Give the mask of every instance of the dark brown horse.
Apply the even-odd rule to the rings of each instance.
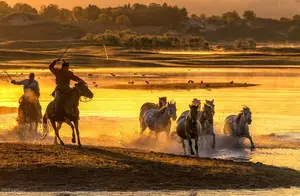
[[[198,112],[199,105],[195,106],[196,105],[189,105],[190,109],[187,114],[188,115],[182,114],[177,121],[176,134],[181,138],[182,146],[184,150],[184,153],[186,156],[186,152],[184,140],[188,140],[189,144],[190,150],[191,155],[195,155],[192,144],[192,139],[196,140],[195,141],[195,148],[197,156],[198,156],[198,146],[199,138],[201,131],[201,125],[197,118],[199,111]]]
[[[27,125],[29,126],[29,130],[30,134],[37,134],[38,125],[41,123],[42,118],[41,111],[41,107],[39,102],[38,97],[31,89],[26,89],[23,96],[19,99],[19,103],[20,103],[18,110],[18,120],[17,118],[18,123],[18,127],[21,128],[22,132],[18,133],[24,135],[25,135],[23,127]]]
[[[61,127],[62,123],[67,123],[72,129],[72,143],[76,143],[74,129],[75,127],[77,138],[77,140],[78,146],[82,147],[81,146],[79,131],[79,112],[78,107],[81,95],[82,96],[91,99],[93,98],[93,94],[89,89],[87,85],[81,82],[75,84],[75,86],[72,90],[68,96],[68,100],[65,106],[65,116],[64,114],[65,120],[63,121],[56,121],[54,117],[54,101],[50,102],[47,107],[46,111],[43,118],[44,136],[41,138],[43,139],[47,136],[49,129],[48,124],[48,120],[50,120],[50,122],[55,132],[55,136],[54,143],[57,144],[57,137],[60,142],[61,145],[65,145],[64,144],[59,135],[59,131]]]

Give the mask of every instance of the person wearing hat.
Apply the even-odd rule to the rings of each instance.
[[[12,80],[11,83],[15,85],[23,85],[24,93],[19,100],[20,105],[18,111],[18,119],[20,119],[21,112],[27,112],[23,110],[26,110],[25,102],[27,101],[30,103],[34,103],[35,106],[38,112],[38,113],[40,120],[42,116],[41,109],[42,109],[38,99],[40,95],[40,91],[39,84],[35,79],[35,75],[34,73],[30,73],[28,79],[26,79],[19,81]],[[35,96],[32,96],[32,92],[33,94]]]
[[[56,59],[58,60],[54,60],[49,66],[49,69],[53,74],[56,78],[56,87],[53,93],[52,94],[55,98],[54,116],[56,120],[61,121],[65,120],[64,119],[64,111],[65,113],[64,107],[66,99],[62,96],[65,94],[69,93],[72,89],[70,86],[70,81],[81,82],[86,83],[82,79],[75,75],[74,74],[73,72],[69,70],[69,63],[63,60],[63,63],[61,69],[55,68],[56,63],[60,61],[60,59]]]

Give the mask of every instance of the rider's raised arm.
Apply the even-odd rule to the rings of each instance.
[[[55,60],[49,65],[49,69],[55,76],[57,73],[57,69],[55,67],[57,60]]]
[[[78,82],[84,82],[85,84],[84,80],[83,80],[77,76],[72,73],[71,80]]]
[[[14,83],[12,84],[17,85],[25,85],[27,80],[25,79],[26,80],[18,81],[14,81]]]

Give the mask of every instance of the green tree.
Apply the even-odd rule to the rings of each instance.
[[[207,17],[205,14],[201,14],[199,17],[199,20],[202,21],[206,21]]]
[[[91,3],[85,10],[87,15],[87,19],[90,20],[94,21],[97,20],[101,12],[100,8],[95,5],[91,5]]]
[[[291,19],[283,17],[282,16],[279,20],[281,21],[279,22],[287,22],[291,21]]]
[[[37,10],[29,5],[24,3],[19,3],[15,4],[13,8],[15,12],[21,13],[32,14],[37,14]]]
[[[85,11],[82,7],[78,6],[74,7],[72,10],[72,14],[75,21],[81,21],[85,20]]]
[[[200,18],[195,14],[192,14],[191,17],[192,19],[197,20]]]
[[[116,23],[121,26],[125,27],[129,27],[132,26],[132,23],[128,17],[129,16],[123,15],[119,16],[118,16],[116,20]]]
[[[222,14],[222,17],[225,22],[229,24],[235,24],[239,23],[241,19],[239,15],[236,11],[231,11],[233,12],[227,12]]]
[[[0,1],[0,15],[4,15],[8,14],[12,12],[12,8],[8,5],[9,4],[4,1]]]
[[[300,21],[300,15],[296,15],[292,17],[294,18],[292,20],[296,21]]]
[[[108,14],[105,13],[101,13],[99,16],[98,22],[99,21],[103,24],[111,24],[112,22],[112,21]]]
[[[66,22],[71,21],[73,20],[72,13],[70,10],[62,8],[62,9],[59,10],[59,18],[61,21],[65,21]]]
[[[250,20],[254,20],[256,17],[256,13],[255,15],[254,11],[250,10],[245,10],[243,14],[243,18],[248,21]]]
[[[45,5],[41,7],[41,14],[44,18],[52,20],[56,20],[59,19],[60,11],[58,7],[58,5],[53,4],[49,4],[51,5],[45,6]]]

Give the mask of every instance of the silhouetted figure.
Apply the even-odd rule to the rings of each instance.
[[[203,84],[203,80],[201,80],[201,84]]]
[[[116,75],[112,73],[110,73],[111,76],[116,77]]]
[[[149,82],[148,81],[144,81],[147,82],[145,83],[149,85]]]
[[[96,87],[98,87],[97,83],[95,86]]]
[[[233,80],[232,82],[231,80],[230,84],[234,84]]]
[[[193,80],[189,80],[188,83],[194,83],[194,81]]]
[[[134,84],[133,80],[132,82],[129,82],[127,83],[133,85]]]

